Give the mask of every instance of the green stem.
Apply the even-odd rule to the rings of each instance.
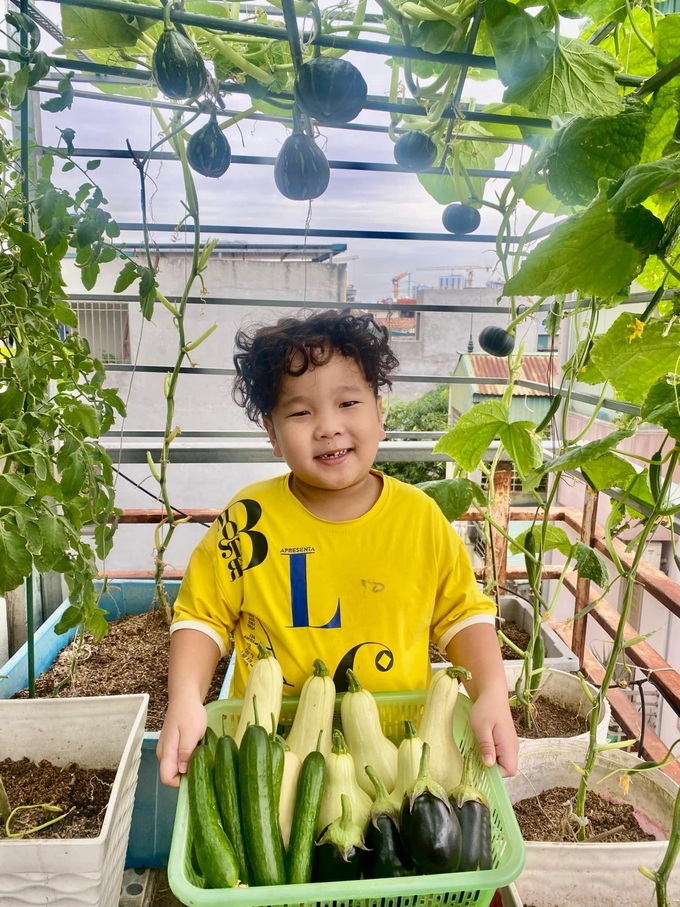
[[[653,46],[643,34],[635,20],[632,7],[629,0],[625,0],[625,2],[627,17],[630,23],[632,29],[638,39],[649,52],[652,56],[656,56],[655,51]]]
[[[585,804],[589,781],[599,749],[597,742],[597,724],[599,719],[600,709],[613,678],[619,657],[624,648],[626,623],[630,610],[639,565],[644,556],[648,540],[656,528],[656,522],[673,482],[673,476],[680,454],[680,450],[676,447],[669,459],[668,467],[660,494],[642,530],[636,539],[635,553],[630,569],[622,574],[625,578],[624,596],[610,654],[605,667],[604,676],[593,708],[590,714],[590,728],[588,749],[580,777],[575,809],[576,817],[585,818]],[[585,840],[585,826],[580,826],[578,832],[579,840]],[[613,554],[613,545],[610,550],[608,545],[609,553]]]
[[[250,76],[263,85],[270,85],[276,77],[271,73],[254,64],[250,63],[242,54],[232,48],[227,39],[213,34],[205,30],[201,30],[201,36],[205,38],[209,44],[231,64],[245,74]]]

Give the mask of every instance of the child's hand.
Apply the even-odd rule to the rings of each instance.
[[[481,754],[485,765],[489,766],[497,763],[503,776],[510,777],[517,773],[519,743],[507,700],[507,693],[500,697],[487,693],[482,693],[472,705],[469,718],[470,725],[479,743]]]
[[[207,726],[207,717],[205,709],[200,701],[183,701],[170,704],[160,735],[156,751],[159,762],[159,771],[161,783],[178,788],[181,775],[187,772],[189,760],[196,746],[204,734]]]

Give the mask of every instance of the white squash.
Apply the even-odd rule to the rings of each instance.
[[[348,750],[343,735],[338,729],[333,734],[333,746],[326,761],[325,784],[317,830],[319,834],[342,815],[342,794],[346,795],[350,802],[352,819],[365,831],[368,823],[372,805],[372,798],[358,785],[354,761]]]
[[[418,776],[422,754],[423,742],[417,734],[414,725],[410,720],[405,720],[405,735],[398,748],[397,757],[397,775],[396,784],[390,798],[397,808],[401,807],[406,791],[410,789]]]
[[[279,825],[284,847],[287,850],[289,844],[295,805],[298,780],[302,765],[298,756],[291,749],[286,749],[284,753],[284,762],[279,801]]]
[[[258,642],[258,659],[252,667],[247,679],[242,711],[234,738],[239,747],[248,724],[258,724],[266,728],[270,733],[276,730],[281,710],[283,691],[283,679],[281,666],[268,649]]]
[[[350,668],[347,672],[348,688],[341,701],[340,710],[342,727],[347,747],[354,760],[358,784],[369,796],[373,797],[374,787],[365,770],[365,765],[371,765],[389,794],[395,788],[397,773],[397,746],[383,734],[377,704],[371,692],[362,686]]]
[[[418,735],[423,743],[429,744],[430,750],[429,768],[431,777],[448,792],[459,785],[463,768],[463,758],[453,736],[453,716],[461,679],[469,679],[469,672],[465,669],[451,665],[446,669],[435,672],[428,688],[422,717],[418,729]]]
[[[294,715],[291,728],[286,739],[286,743],[302,762],[308,753],[319,749],[326,759],[331,751],[332,744],[333,720],[336,692],[334,683],[325,665],[319,658],[313,662],[313,673],[306,679],[301,691],[298,705]]]

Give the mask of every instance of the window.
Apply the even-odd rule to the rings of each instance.
[[[78,317],[78,330],[88,341],[92,355],[106,364],[126,364],[131,363],[128,303],[87,301],[74,301],[69,304]]]

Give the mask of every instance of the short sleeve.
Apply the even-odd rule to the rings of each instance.
[[[242,592],[242,582],[238,580],[230,584],[228,597],[218,577],[219,556],[217,523],[214,522],[192,553],[174,606],[171,633],[179,628],[198,629],[210,636],[217,643],[223,656],[231,647],[231,634],[239,617]]]
[[[431,640],[443,651],[457,632],[473,623],[494,623],[497,609],[495,603],[479,589],[467,550],[459,536],[443,516],[436,528],[435,538],[436,552],[435,560],[438,571],[438,586],[431,627]]]

